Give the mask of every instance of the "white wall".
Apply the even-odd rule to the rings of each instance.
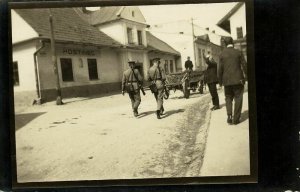
[[[106,34],[115,40],[124,45],[125,44],[126,44],[127,37],[126,36],[126,31],[124,31],[124,24],[120,22],[112,22],[114,23],[110,23],[98,26],[98,29]]]
[[[246,34],[246,12],[245,5],[244,3],[235,14],[230,17],[231,34],[233,39],[237,39],[237,32],[236,28],[238,27],[242,27],[243,29],[243,36],[247,35]]]
[[[14,10],[11,10],[11,14],[12,36],[12,42],[13,44],[18,42],[33,38],[38,36],[37,32],[27,23],[26,23],[24,19],[19,16]]]
[[[34,67],[34,59],[33,55],[36,50],[36,41],[32,41],[30,42],[21,44],[13,46],[13,62],[18,62],[19,80],[19,84],[18,86],[14,86],[14,90],[15,92],[28,91],[32,91],[36,90],[35,72]]]
[[[120,82],[120,74],[119,70],[120,66],[117,53],[115,50],[108,48],[104,48],[100,50],[94,47],[79,46],[71,45],[68,46],[64,45],[58,45],[57,48],[57,62],[61,88],[62,87],[67,87],[88,85],[97,84],[117,82]],[[55,83],[56,81],[51,60],[50,47],[48,43],[46,47],[38,57],[39,66],[40,72],[41,85],[41,89],[54,89],[56,85]],[[61,72],[60,58],[72,58],[73,75],[74,81],[70,82],[63,82]],[[89,80],[88,68],[87,59],[97,59],[98,80]],[[78,49],[83,50],[94,51],[95,55],[91,56],[87,55],[71,55],[63,52],[63,48]],[[82,68],[80,59],[81,58],[83,62]]]

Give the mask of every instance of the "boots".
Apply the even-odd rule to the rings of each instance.
[[[232,115],[228,115],[227,122],[228,124],[232,124]]]
[[[133,112],[135,117],[138,117],[138,112],[136,108],[134,111],[135,112]]]
[[[160,114],[160,110],[158,110],[156,111],[157,117],[157,119],[161,119]]]
[[[160,115],[163,115],[164,111],[164,107],[162,106],[160,110]]]

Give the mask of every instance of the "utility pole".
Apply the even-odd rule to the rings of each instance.
[[[193,43],[194,58],[194,61],[195,69],[197,65],[196,64],[197,60],[196,59],[196,54],[195,39],[194,26],[193,22],[193,18],[191,18],[192,29]]]
[[[53,27],[53,18],[52,13],[50,8],[49,11],[50,12],[49,19],[50,24],[51,38],[51,48],[52,62],[55,76],[56,80],[56,92],[57,94],[56,105],[61,105],[63,104],[61,96],[61,90],[59,80],[57,65],[57,60],[55,48],[54,32]]]

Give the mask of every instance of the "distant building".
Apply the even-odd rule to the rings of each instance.
[[[217,61],[218,59],[218,53],[221,49],[221,40],[222,36],[216,33],[215,30],[219,26],[214,26],[214,29],[209,30],[208,28],[204,28],[199,26],[195,24],[192,25],[191,21],[181,21],[177,22],[172,22],[154,26],[150,30],[151,32],[168,43],[170,45],[180,52],[182,66],[185,62],[188,56],[193,63],[194,69],[201,70],[206,70],[206,65],[202,57],[202,53],[208,54],[206,53],[210,49]],[[223,32],[223,28],[222,30],[223,34],[230,35],[226,32]],[[194,38],[193,35],[193,27],[194,29]],[[184,68],[184,66],[181,67]]]
[[[106,7],[94,12],[79,8],[56,8],[51,9],[53,20],[58,69],[59,83],[62,89],[62,97],[74,97],[87,96],[114,91],[120,91],[121,85],[122,73],[128,66],[128,60],[134,60],[138,62],[138,67],[146,79],[148,77],[146,72],[150,65],[150,59],[159,56],[173,64],[168,67],[171,68],[181,70],[176,66],[181,54],[161,40],[152,35],[144,30],[147,26],[140,11],[135,7]],[[15,105],[27,103],[31,103],[35,98],[40,98],[44,101],[50,101],[56,99],[56,77],[53,69],[50,39],[49,9],[16,9],[11,11],[12,21],[12,34],[13,70]]]
[[[245,3],[243,2],[239,2],[217,23],[217,25],[229,33],[234,40],[235,48],[236,48],[240,49],[243,53],[246,59],[247,59],[247,50],[246,31],[247,33],[246,26],[246,10]]]

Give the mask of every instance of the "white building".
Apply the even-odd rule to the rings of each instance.
[[[222,34],[230,35],[226,32],[225,32],[217,26],[214,26],[214,29],[210,29],[201,27],[195,24],[192,25],[192,21],[180,21],[178,22],[172,22],[159,25],[151,27],[151,32],[168,43],[173,47],[181,53],[181,60],[183,70],[184,68],[184,64],[188,56],[189,56],[194,65],[194,69],[205,70],[207,65],[204,62],[204,58],[202,57],[203,53],[207,54],[208,50],[212,52],[215,58],[213,59],[218,60],[218,54],[221,48],[219,49],[215,47],[220,47],[222,35],[215,33],[216,29],[222,30]]]
[[[89,12],[84,9],[74,8],[59,8],[51,9],[53,20],[56,52],[57,58],[59,82],[62,92],[62,98],[69,97],[87,96],[114,91],[120,91],[121,85],[122,73],[128,66],[128,60],[134,60],[138,62],[138,67],[146,79],[146,72],[150,65],[150,59],[159,56],[164,59],[169,60],[176,72],[176,63],[180,56],[178,52],[164,42],[149,33],[145,30],[147,26],[140,11],[134,7],[107,7],[95,12]],[[49,9],[17,9],[11,11],[12,21],[12,37],[15,105],[26,103],[30,103],[37,98],[41,98],[43,102],[56,99],[56,77],[53,69],[50,39]]]
[[[239,2],[222,18],[220,20],[217,24],[220,27],[229,33],[230,33],[230,35],[234,40],[234,46],[242,51],[246,59],[247,59],[247,48],[246,35],[247,31],[246,24],[246,7],[244,2]]]

